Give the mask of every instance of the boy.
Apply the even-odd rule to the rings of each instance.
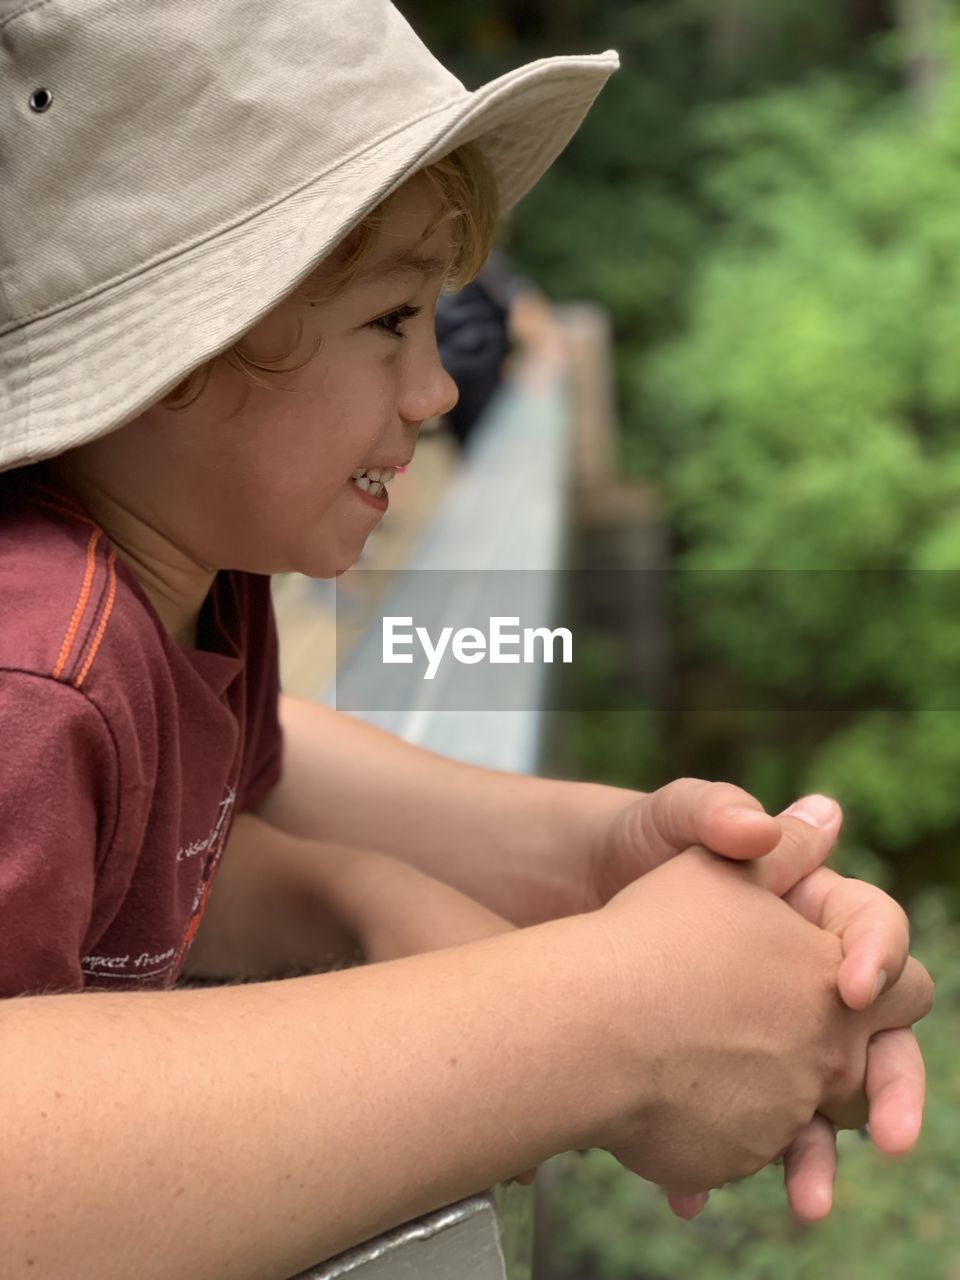
[[[923,1071],[908,1027],[930,1007],[930,979],[907,955],[905,920],[890,899],[821,868],[841,821],[830,801],[775,820],[736,788],[684,780],[649,797],[602,786],[510,777],[445,761],[316,707],[279,702],[268,574],[288,569],[330,578],[350,566],[386,506],[381,474],[411,460],[421,422],[452,404],[454,388],[437,360],[432,315],[443,283],[468,278],[485,255],[495,215],[532,185],[572,134],[616,61],[611,54],[534,63],[470,95],[434,61],[386,0],[190,5],[184,0],[78,0],[54,7],[6,2],[0,13],[0,51],[15,204],[0,208],[2,429],[0,712],[5,733],[0,801],[0,975],[3,1132],[0,1275],[285,1277],[358,1241],[572,1147],[606,1146],[631,1169],[671,1189],[678,1212],[695,1213],[709,1188],[786,1153],[790,1202],[808,1218],[828,1209],[835,1123],[862,1123],[866,1098],[877,1145],[902,1151],[919,1132]],[[372,964],[274,983],[171,991],[181,977],[261,979],[348,963],[360,955]]]

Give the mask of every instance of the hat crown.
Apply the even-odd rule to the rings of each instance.
[[[53,312],[275,205],[405,125],[466,95],[465,87],[434,58],[389,0],[217,0],[66,0],[54,6],[0,0],[0,135],[4,140],[6,178],[0,187],[0,331]],[[38,111],[30,98],[39,87],[53,95],[47,110]]]

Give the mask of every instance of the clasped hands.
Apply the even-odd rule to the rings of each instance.
[[[782,899],[811,924],[837,937],[842,958],[836,980],[839,997],[850,1010],[865,1010],[908,971],[910,987],[918,992],[911,1018],[923,1016],[932,997],[932,985],[922,967],[909,957],[909,926],[903,910],[873,885],[841,876],[822,865],[836,841],[843,818],[838,805],[822,797],[809,797],[775,819],[748,793],[727,784],[683,779],[628,802],[590,846],[566,855],[575,911],[598,911],[641,876],[695,847],[741,864],[736,871]],[[909,1026],[879,1030],[869,1041],[860,1101],[841,1116],[816,1114],[782,1153],[787,1199],[798,1218],[814,1221],[830,1211],[836,1164],[836,1124],[858,1128],[869,1118],[870,1138],[881,1153],[900,1154],[912,1147],[920,1133],[924,1100],[924,1066],[917,1042]],[[385,894],[393,909],[369,913],[362,932],[367,961],[386,960],[492,936],[514,926],[464,895],[389,858],[370,868],[368,886],[372,895]],[[676,1215],[691,1219],[702,1210],[710,1190],[706,1187],[696,1194],[667,1194]],[[517,1181],[530,1182],[536,1171],[527,1171]]]
[[[932,984],[923,967],[909,957],[909,924],[901,907],[875,886],[839,875],[822,864],[836,843],[843,817],[838,804],[823,797],[808,797],[775,819],[752,797],[735,786],[683,778],[623,808],[599,848],[587,880],[595,892],[594,904],[606,903],[634,879],[694,845],[742,862],[742,874],[780,897],[810,923],[839,938],[843,958],[837,976],[837,992],[848,1009],[865,1010],[909,972],[911,985],[918,990],[917,1018],[925,1014],[932,998]],[[886,1155],[903,1154],[915,1144],[921,1129],[926,1075],[917,1040],[908,1026],[880,1031],[869,1041],[863,1089],[863,1111],[842,1118],[843,1127],[859,1127],[868,1119],[871,1140]],[[836,1125],[818,1113],[781,1154],[788,1201],[800,1219],[815,1221],[830,1212],[836,1164]],[[697,1195],[669,1195],[671,1207],[680,1217],[695,1217],[709,1198],[707,1188]]]

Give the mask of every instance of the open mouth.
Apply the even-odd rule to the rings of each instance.
[[[359,469],[353,473],[351,478],[354,485],[363,492],[372,497],[385,497],[387,490],[386,486],[395,474],[395,468],[373,469]]]
[[[356,471],[351,478],[350,486],[365,503],[382,513],[387,510],[389,503],[387,484],[392,475],[390,471],[382,472],[374,471]],[[376,478],[381,476],[386,479]]]

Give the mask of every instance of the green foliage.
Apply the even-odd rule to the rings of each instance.
[[[715,228],[693,285],[685,331],[645,361],[639,380],[647,421],[655,424],[681,567],[676,596],[682,669],[691,690],[721,682],[731,705],[773,710],[763,749],[778,754],[783,785],[763,797],[775,805],[806,789],[828,789],[845,803],[852,837],[893,855],[922,852],[927,872],[954,876],[946,854],[960,824],[960,791],[953,782],[960,760],[960,515],[960,95],[951,86],[960,62],[957,39],[944,42],[945,75],[935,113],[921,113],[908,95],[877,103],[859,80],[830,78],[713,110],[699,128],[710,157],[702,183]],[[757,790],[758,744],[733,737],[727,755],[743,785]],[[796,734],[797,716],[819,713],[813,732]]]
[[[587,1158],[563,1157],[550,1207],[555,1231],[551,1280],[574,1280],[587,1273],[608,1280],[670,1280],[690,1276],[702,1280],[874,1280],[879,1276],[925,1280],[948,1280],[960,1273],[960,1239],[956,1231],[956,1189],[960,1175],[960,1077],[956,1070],[956,1048],[960,1026],[960,928],[948,921],[943,904],[930,894],[917,904],[913,919],[916,954],[939,979],[935,1011],[917,1028],[928,1070],[928,1098],[923,1135],[915,1151],[897,1161],[882,1157],[855,1133],[839,1135],[840,1158],[833,1213],[818,1225],[799,1224],[787,1208],[780,1171],[772,1169],[713,1193],[706,1211],[691,1224],[672,1217],[661,1192],[631,1175],[604,1152],[594,1151]]]
[[[904,48],[888,35],[879,46],[863,37],[893,27],[908,8],[875,0],[844,6],[812,6],[800,0],[604,0],[584,8],[568,0],[493,0],[451,8],[434,0],[400,0],[417,28],[471,84],[542,53],[617,47],[624,61],[568,150],[511,218],[508,247],[554,298],[593,297],[614,315],[623,430],[621,460],[658,484],[667,500],[679,566],[673,610],[677,683],[686,706],[666,722],[658,754],[649,717],[584,713],[573,746],[584,773],[647,788],[680,772],[731,778],[775,808],[807,789],[833,790],[846,805],[848,839],[897,860],[896,889],[912,889],[918,872],[954,880],[951,843],[960,826],[960,790],[950,782],[960,753],[960,629],[953,624],[953,575],[960,566],[960,450],[954,446],[960,393],[960,115],[955,37],[934,43],[940,71],[933,103],[907,91]]]
[[[651,778],[657,769],[661,748],[662,727],[656,711],[637,712],[620,708],[610,691],[623,689],[620,674],[625,666],[623,633],[588,627],[575,613],[570,621],[577,637],[576,663],[563,675],[553,679],[551,703],[558,708],[545,734],[546,750],[542,768],[552,776],[571,778],[598,777],[611,786],[636,787],[638,777]],[[593,708],[587,714],[583,707]]]

